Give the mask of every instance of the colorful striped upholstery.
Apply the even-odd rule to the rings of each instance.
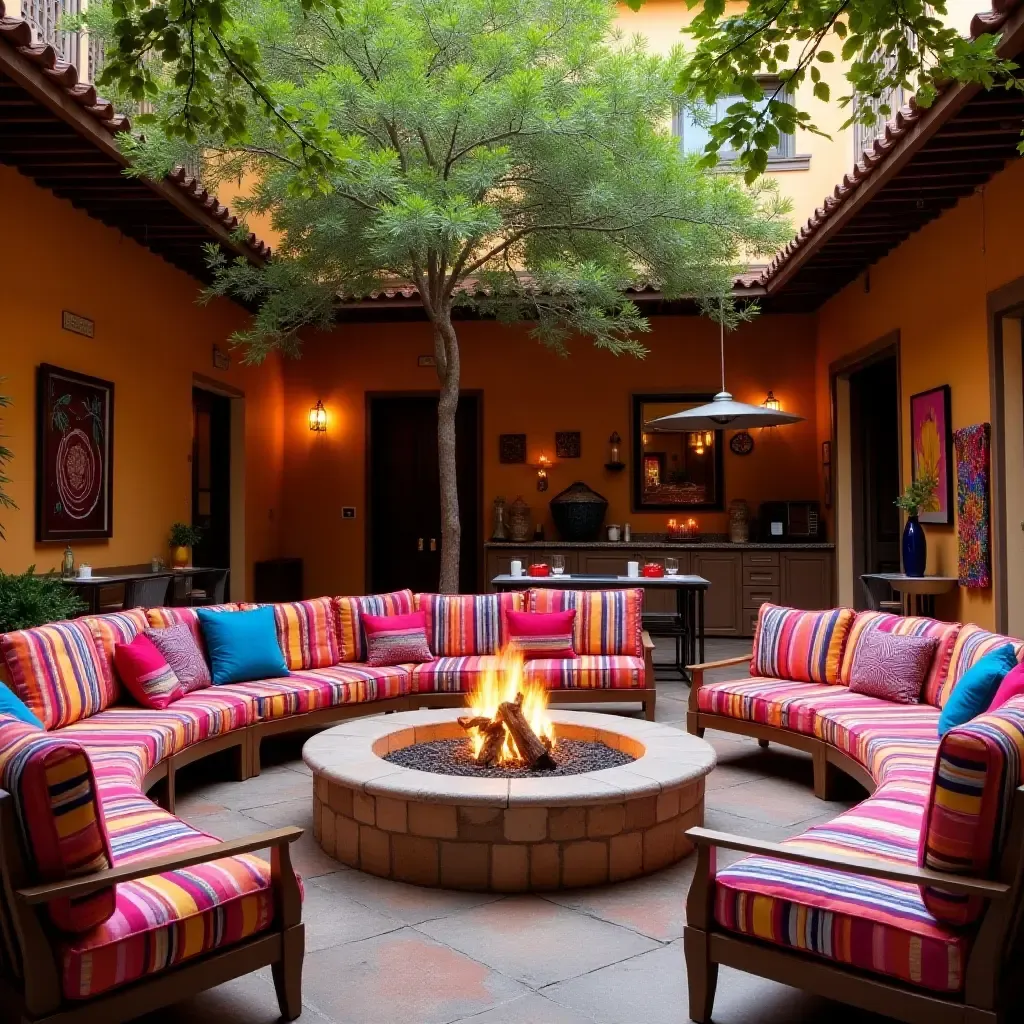
[[[1013,644],[1018,663],[1024,654],[1024,641],[990,632],[974,624],[965,624],[959,633],[952,651],[948,670],[938,695],[937,706],[943,707],[956,684],[970,668],[988,653],[1008,643]]]
[[[359,597],[334,597],[333,602],[336,617],[339,648],[339,661],[344,662],[364,662],[366,658],[365,638],[360,620],[362,614],[378,615],[407,614],[414,611],[414,598],[411,590],[406,589],[392,593]]]
[[[573,659],[534,659],[526,662],[523,669],[525,681],[539,683],[550,690],[567,689],[635,689],[643,686],[645,667],[643,658],[627,655],[605,655],[583,654]]]
[[[831,686],[758,677],[704,684],[698,691],[698,706],[700,711],[791,730],[808,735],[814,735],[814,709],[817,703],[834,692]]]
[[[116,644],[129,644],[149,625],[145,609],[141,608],[134,608],[123,611],[93,616],[87,616],[77,620],[80,624],[89,628],[95,642],[102,669],[107,674],[116,693],[120,681],[113,663],[114,648]]]
[[[39,882],[61,881],[109,868],[114,864],[92,767],[84,748],[66,736],[49,734],[12,717],[1,716],[0,721],[0,787],[11,794],[21,828],[25,860]],[[72,932],[89,930],[114,913],[114,887],[108,887],[93,894],[72,900],[55,901],[48,905],[51,918],[59,929]]]
[[[536,588],[529,591],[528,609],[534,612],[551,612],[576,608],[574,649],[580,655],[625,655],[643,659],[642,637],[643,589],[633,589],[598,591],[578,591]]]
[[[336,664],[340,660],[335,613],[330,598],[322,597],[304,601],[273,605],[278,638],[289,671],[324,667]]]
[[[205,657],[206,653],[205,643],[199,623],[198,607],[184,606],[150,608],[146,610],[149,626],[155,629],[164,629],[179,623],[185,624],[192,633]],[[222,611],[226,612],[251,609],[251,605],[241,606],[235,603],[227,603],[220,605],[204,606],[209,611]]]
[[[953,992],[962,989],[964,967],[971,936],[935,920],[923,902],[919,887],[758,856],[744,858],[716,876],[715,918],[723,928],[936,991]],[[821,852],[855,853],[898,863],[914,863],[926,789],[920,785],[898,781],[879,788],[874,797],[824,825],[814,827],[784,844]]]
[[[982,715],[947,732],[941,741],[920,841],[919,864],[932,869],[978,877],[989,877],[998,865],[1016,789],[1024,783],[1024,697],[1016,697],[994,713]],[[977,920],[984,907],[979,899],[960,896],[932,887],[923,888],[924,902],[936,918],[960,926]]]
[[[412,688],[410,670],[405,666],[373,667],[362,664],[346,663],[318,669],[291,673],[288,677],[234,684],[229,687],[234,692],[247,695],[255,703],[255,721],[265,721],[355,703],[365,703],[408,695]]]
[[[847,686],[850,681],[852,668],[859,641],[868,630],[877,629],[899,635],[928,636],[936,637],[939,643],[922,691],[921,702],[937,706],[940,689],[948,671],[954,645],[961,628],[960,623],[949,623],[925,617],[903,616],[875,611],[864,611],[857,614],[850,629],[841,664],[839,682]]]
[[[437,657],[433,661],[412,666],[412,693],[455,692],[471,692],[476,689],[487,673],[495,671],[500,662],[498,655],[466,655],[449,657]]]
[[[823,611],[803,611],[765,603],[760,608],[754,637],[751,675],[833,685],[840,681],[840,668],[844,648],[855,614],[851,609],[840,608]]]
[[[506,611],[522,611],[525,597],[520,591],[510,593],[477,595],[415,594],[415,608],[426,613],[427,635],[431,651],[435,656],[448,657],[495,654],[504,647],[507,634],[505,616]]]
[[[15,692],[47,729],[56,729],[95,714],[114,701],[116,694],[112,674],[103,670],[102,661],[90,629],[79,620],[71,620],[0,635],[0,650],[5,658]]]

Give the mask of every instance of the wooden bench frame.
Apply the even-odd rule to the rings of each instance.
[[[687,923],[683,932],[687,968],[690,1018],[698,1024],[710,1022],[720,964],[912,1024],[1009,1024],[1012,1003],[1023,985],[1013,963],[1024,942],[1024,786],[1015,794],[1003,852],[995,879],[975,878],[835,852],[824,854],[776,843],[693,827],[686,833],[697,848],[697,866],[687,899]],[[965,967],[962,993],[932,992],[822,958],[726,930],[714,920],[717,849],[726,849],[872,877],[916,884],[937,885],[954,892],[980,897],[986,902]],[[786,730],[702,712],[698,707],[698,696],[705,672],[750,661],[748,656],[690,666],[693,676],[687,719],[687,731],[700,737],[708,727],[757,738],[764,747],[771,741],[812,753],[815,794],[826,799],[830,772],[838,767],[873,792],[876,784],[861,765],[823,741]]]

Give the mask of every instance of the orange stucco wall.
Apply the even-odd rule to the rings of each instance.
[[[212,344],[224,346],[230,333],[245,322],[244,311],[225,300],[203,307],[196,305],[197,281],[8,168],[0,166],[0,193],[3,197],[4,244],[0,248],[0,376],[5,377],[0,390],[14,401],[2,414],[1,432],[15,455],[6,472],[14,480],[7,490],[20,507],[17,511],[0,510],[8,539],[0,544],[0,569],[19,572],[34,562],[40,570],[58,566],[64,544],[35,544],[34,511],[35,449],[35,367],[43,361],[114,381],[114,536],[108,541],[74,544],[76,557],[98,566],[148,561],[154,554],[167,556],[167,531],[173,520],[191,520],[192,374],[214,378],[245,393],[246,455],[245,496],[247,593],[253,561],[278,554],[280,491],[284,453],[282,436],[283,378],[278,360],[259,368],[243,368],[236,356],[226,373],[212,368]],[[66,309],[95,320],[95,337],[90,339],[61,330],[61,311]]]
[[[489,537],[491,504],[497,494],[511,501],[520,494],[545,524],[547,537],[554,536],[546,501],[575,480],[583,480],[610,500],[606,522],[630,522],[635,531],[663,531],[669,513],[631,513],[629,471],[613,475],[604,469],[609,435],[617,430],[628,454],[631,392],[660,391],[716,392],[719,387],[717,328],[702,318],[653,318],[653,332],[644,339],[651,352],[645,360],[611,356],[578,339],[569,358],[559,358],[528,337],[526,329],[481,322],[460,323],[463,388],[483,390],[483,533]],[[437,389],[435,370],[417,366],[417,355],[433,352],[427,324],[348,325],[309,341],[300,360],[286,362],[285,553],[304,556],[307,593],[361,591],[365,584],[365,392]],[[744,458],[725,452],[725,502],[740,496],[751,503],[778,498],[817,498],[818,492],[814,396],[814,317],[764,317],[727,338],[727,376],[730,389],[741,400],[761,403],[769,386],[786,408],[809,418],[807,423],[773,431],[754,431],[755,451]],[[553,457],[555,430],[581,430],[582,458],[558,463],[549,475],[550,491],[538,494],[532,468],[498,463],[498,434],[527,432],[529,460],[543,451]],[[325,402],[330,420],[326,437],[317,437],[308,431],[308,410],[318,397]],[[727,531],[726,513],[703,513],[696,516],[703,531]],[[357,506],[357,520],[341,520],[343,505]]]
[[[871,269],[869,292],[863,275],[824,305],[820,312],[817,382],[818,432],[822,440],[830,435],[829,364],[899,329],[902,418],[902,477],[904,486],[910,477],[909,399],[912,394],[943,384],[950,384],[953,429],[991,420],[986,298],[989,292],[1024,275],[1024,253],[1020,242],[1024,228],[1024,211],[1019,200],[1024,181],[1024,165],[1018,161],[996,176],[980,193],[971,196],[915,235]],[[991,590],[961,590],[940,602],[939,613],[991,626],[996,622]],[[928,572],[957,575],[956,525],[926,527],[929,544]]]

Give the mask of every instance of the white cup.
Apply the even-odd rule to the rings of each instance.
[[[84,564],[79,566],[78,573],[78,577],[84,579],[92,578],[92,569],[90,565]]]
[[[627,573],[630,578],[638,578],[640,574],[640,566],[638,561],[627,561]]]
[[[521,560],[512,560],[510,566],[510,572],[513,577],[520,577],[523,573],[523,565]]]

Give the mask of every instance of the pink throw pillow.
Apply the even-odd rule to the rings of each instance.
[[[433,657],[427,640],[425,611],[404,614],[379,616],[363,614],[362,619],[367,650],[367,664],[372,667],[384,667],[433,661]]]
[[[545,659],[565,659],[578,657],[573,646],[575,609],[554,612],[525,612],[507,611],[506,616],[509,645],[523,653],[524,660]]]
[[[178,678],[185,694],[211,686],[212,680],[210,671],[193,631],[184,622],[162,629],[147,628],[144,633],[158,649]]]
[[[1011,698],[1024,695],[1024,662],[1011,669],[1002,680],[988,708],[988,712],[994,712],[1008,702]]]
[[[872,629],[862,636],[852,667],[849,691],[902,704],[919,703],[923,685],[939,642],[938,637],[904,636]]]
[[[119,677],[136,701],[144,707],[161,710],[185,695],[178,678],[154,643],[144,634],[139,634],[128,644],[115,643],[113,655],[114,664]]]

